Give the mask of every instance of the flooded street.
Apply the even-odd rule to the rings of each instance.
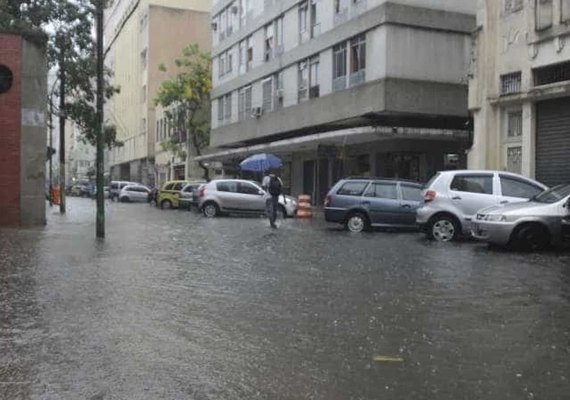
[[[325,400],[452,399],[568,399],[570,388],[570,253],[522,254],[490,250],[478,243],[441,244],[428,242],[416,233],[351,234],[327,226],[317,218],[312,221],[286,220],[277,231],[269,229],[266,219],[229,217],[209,220],[188,211],[163,211],[144,205],[107,203],[107,239],[104,243],[94,240],[94,201],[70,198],[68,215],[63,217],[51,210],[45,230],[0,230],[0,399],[88,399],[92,400],[177,399],[321,399]]]

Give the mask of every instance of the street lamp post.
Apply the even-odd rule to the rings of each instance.
[[[97,59],[97,98],[96,100],[98,128],[97,135],[96,158],[96,204],[97,208],[96,217],[96,237],[101,239],[105,237],[104,181],[104,146],[105,142],[104,133],[104,113],[103,109],[104,103],[104,99],[103,42],[103,28],[104,6],[104,0],[96,0],[96,37]]]

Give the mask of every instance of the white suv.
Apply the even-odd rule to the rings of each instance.
[[[424,203],[417,211],[416,222],[429,238],[444,242],[455,240],[462,234],[469,234],[477,211],[486,207],[503,204],[525,201],[547,189],[545,185],[517,174],[495,171],[456,170],[452,171],[439,172],[427,183],[423,191]]]

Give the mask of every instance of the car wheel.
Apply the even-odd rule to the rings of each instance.
[[[442,242],[448,242],[456,240],[458,238],[460,231],[458,224],[452,217],[448,216],[440,216],[434,218],[429,225],[429,229],[428,233],[430,238],[437,241]]]
[[[525,251],[534,251],[543,250],[550,244],[550,237],[548,231],[543,226],[536,224],[527,224],[518,229],[515,234],[515,246],[518,250]]]
[[[172,209],[172,202],[169,200],[163,200],[160,204],[162,209]]]
[[[350,232],[357,233],[364,231],[368,228],[368,221],[365,215],[361,213],[354,213],[349,216],[346,222],[346,227]]]
[[[129,203],[130,201],[130,199],[129,198],[125,196],[125,197],[120,198],[120,202],[125,203]]]
[[[205,217],[211,218],[215,217],[219,214],[219,210],[218,206],[214,203],[208,203],[203,206],[203,213]]]

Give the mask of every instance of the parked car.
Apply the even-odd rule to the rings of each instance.
[[[198,195],[194,196],[194,194],[198,192],[199,187],[206,182],[191,182],[186,185],[181,189],[179,199],[179,209],[184,209],[191,210],[192,207],[198,207],[199,200]]]
[[[214,217],[223,213],[240,213],[263,214],[266,210],[266,202],[267,194],[257,182],[235,179],[226,179],[222,180],[214,180],[199,187],[199,209],[203,212],[206,217]],[[285,217],[293,217],[297,210],[297,200],[290,196],[281,195],[279,198],[279,212]]]
[[[130,185],[140,185],[139,183],[127,181],[111,181],[109,188],[109,198],[111,201],[115,201],[119,198],[120,192],[125,186]]]
[[[127,203],[132,202],[147,202],[148,194],[150,193],[150,189],[148,187],[141,185],[127,185],[121,189],[119,196],[119,201]]]
[[[478,211],[472,233],[475,238],[495,245],[512,247],[522,250],[539,250],[551,245],[559,245],[570,242],[570,184],[555,187],[532,198],[527,202],[495,206],[489,207]]]
[[[164,209],[178,208],[179,204],[179,198],[180,192],[184,186],[190,183],[187,181],[169,181],[164,184],[159,191],[157,197],[157,205]]]
[[[424,203],[417,211],[417,222],[421,229],[425,231],[429,238],[444,242],[455,240],[462,234],[469,235],[472,229],[472,224],[478,210],[491,206],[526,201],[547,189],[545,185],[517,174],[493,171],[455,170],[437,173],[427,184],[423,193],[424,197]]]
[[[359,232],[375,227],[416,227],[416,209],[420,206],[422,198],[422,187],[420,183],[397,180],[378,178],[350,178],[341,180],[334,185],[325,198],[325,221],[342,224],[352,232]]]

